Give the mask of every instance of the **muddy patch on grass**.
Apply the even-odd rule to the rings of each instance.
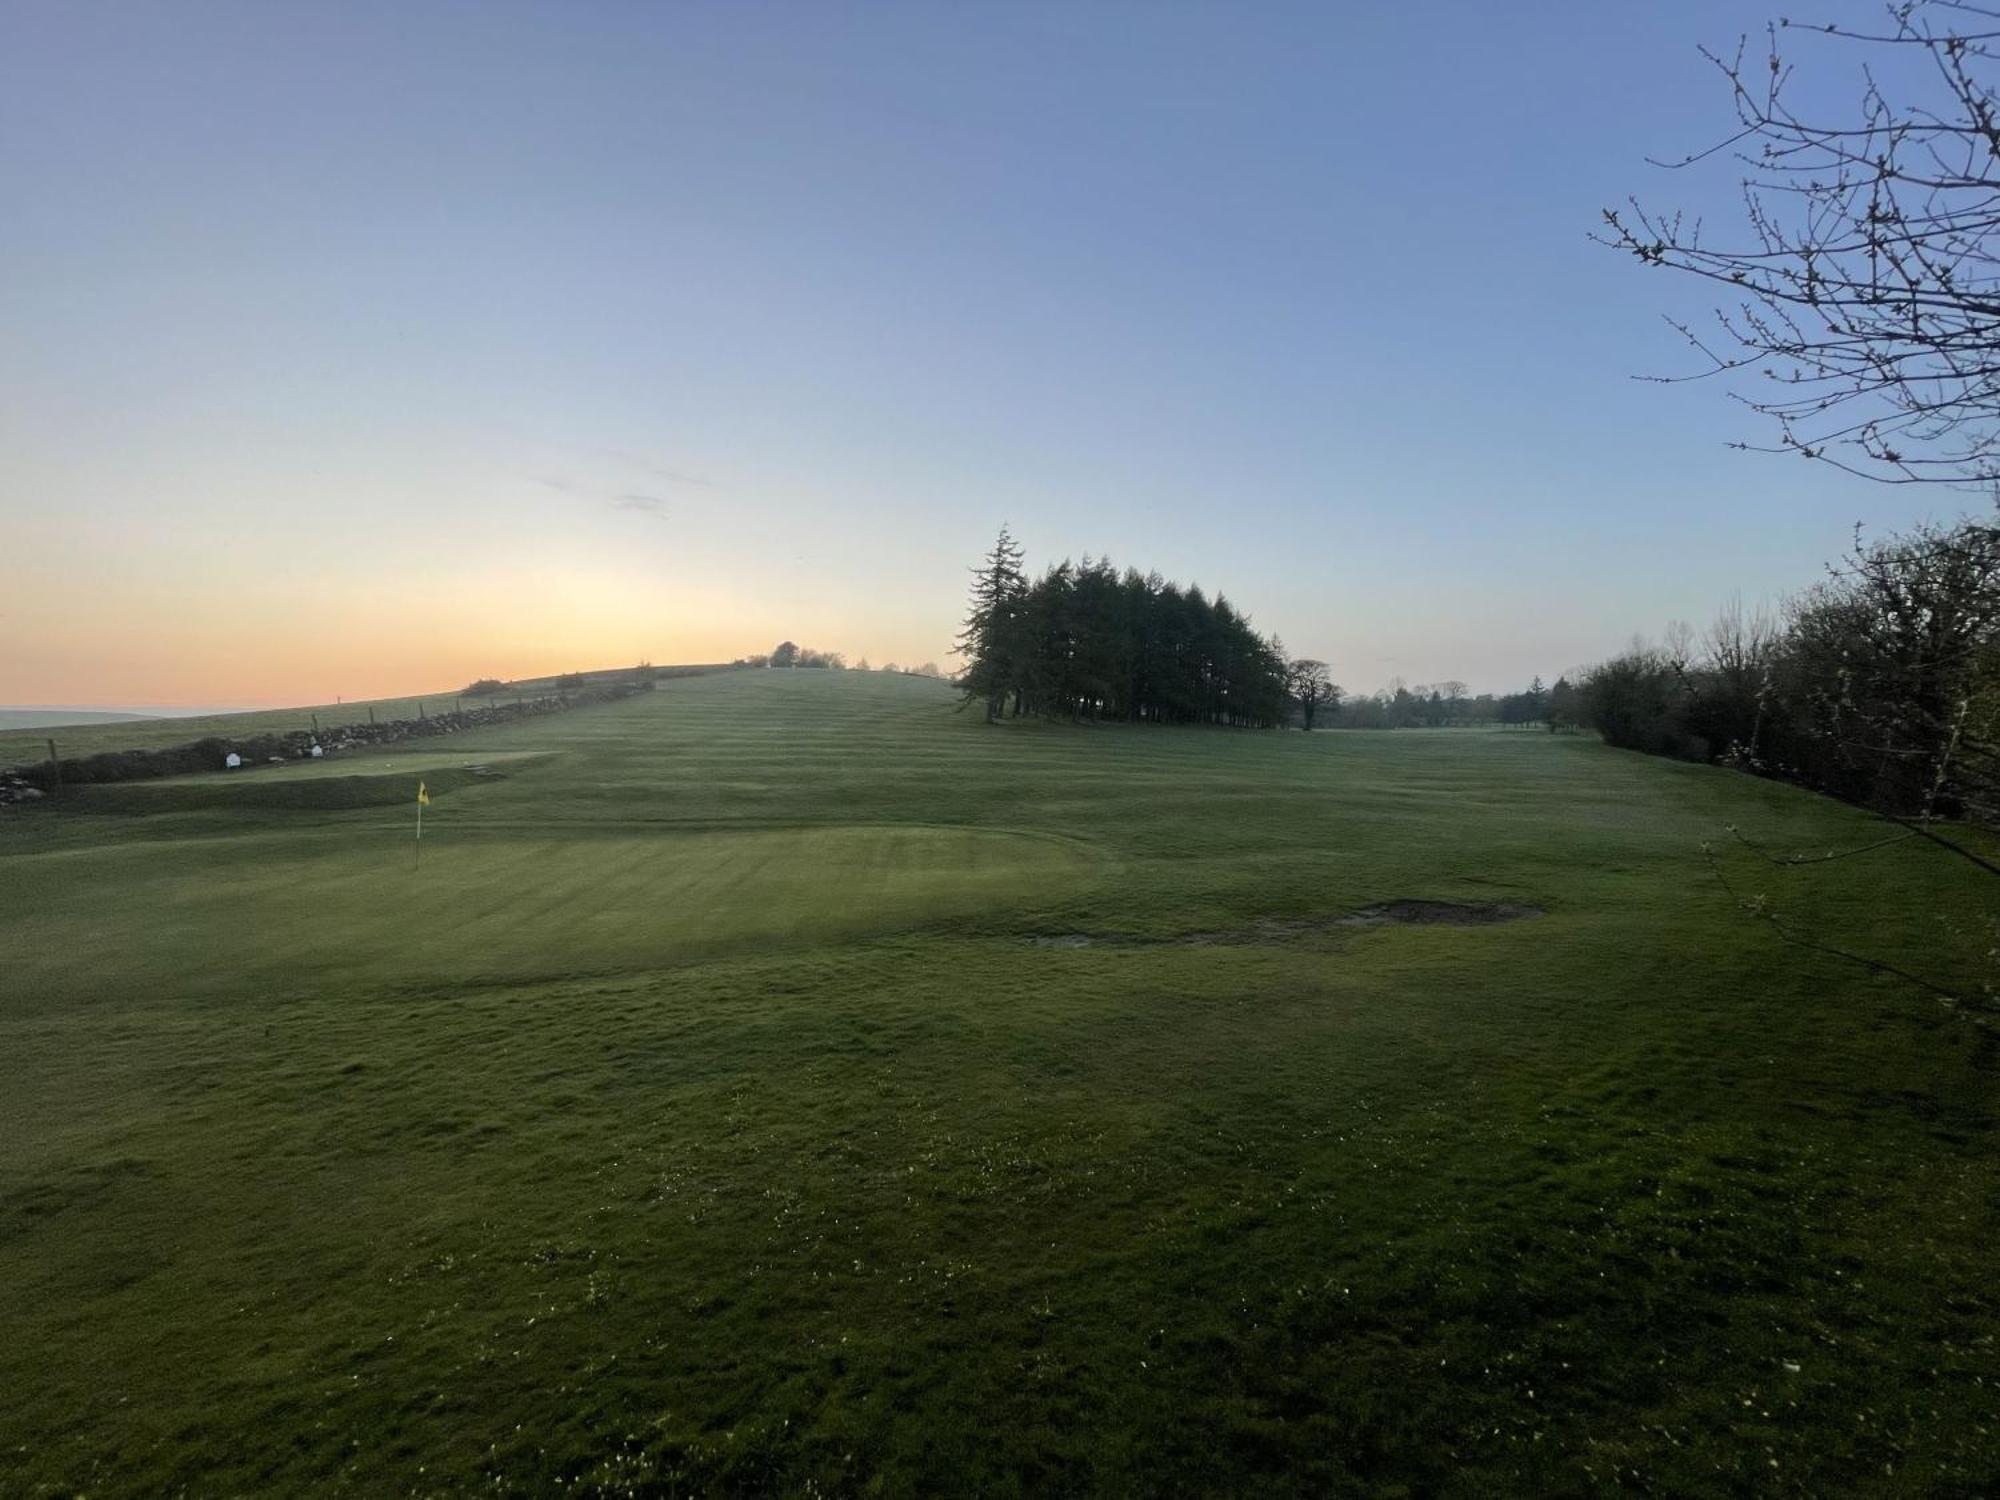
[[[1266,945],[1299,940],[1348,929],[1395,924],[1466,926],[1494,925],[1542,915],[1542,908],[1519,902],[1459,902],[1401,899],[1371,904],[1330,918],[1261,918],[1239,928],[1166,937],[1108,934],[1065,933],[1037,934],[1024,939],[1033,947],[1056,949]]]
[[[1431,925],[1488,925],[1514,921],[1542,914],[1541,909],[1524,903],[1504,902],[1474,902],[1468,903],[1422,900],[1394,900],[1361,908],[1339,921],[1339,925],[1378,925],[1392,923]]]

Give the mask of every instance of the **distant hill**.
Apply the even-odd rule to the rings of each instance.
[[[153,713],[117,710],[98,710],[51,708],[22,708],[0,707],[0,731],[138,722],[159,716]]]

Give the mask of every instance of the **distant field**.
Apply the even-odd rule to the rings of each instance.
[[[153,716],[109,711],[50,709],[0,709],[0,734],[17,730],[46,730],[59,726],[99,726],[132,722]]]
[[[48,738],[55,738],[60,755],[69,758],[105,751],[174,745],[211,736],[247,736],[312,728],[316,714],[322,727],[367,721],[371,709],[379,719],[415,718],[421,709],[430,715],[453,709],[555,694],[555,676],[522,680],[489,697],[468,697],[454,691],[412,696],[234,713],[176,717],[141,717],[71,713],[60,726],[42,718],[33,723],[11,721],[7,711],[0,711],[0,768],[46,758]],[[587,687],[628,680],[630,667],[580,673]],[[659,669],[663,679],[727,669],[713,666],[666,666]]]
[[[1991,1034],[1899,984],[1781,946],[1712,881],[1700,847],[1732,824],[1782,850],[1840,848],[1872,836],[1862,815],[1789,788],[1542,734],[1299,734],[981,722],[936,681],[871,674],[740,672],[675,681],[634,699],[323,765],[80,791],[0,820],[0,1495],[461,1494],[1985,1495],[2000,1490],[2000,1138]],[[1910,844],[1797,872],[1724,853],[1732,874],[1815,931],[1952,981],[1977,973],[1992,894],[1948,859]],[[1469,903],[1521,918],[1473,926],[1355,920],[1392,901]],[[411,839],[417,778],[432,786],[421,868]]]
[[[506,703],[518,696],[549,696],[555,691],[552,678],[515,685],[490,697],[468,697],[452,692],[215,715],[131,719],[110,718],[54,727],[15,728],[0,717],[0,768],[47,757],[47,739],[54,737],[60,754],[66,758],[106,751],[175,745],[211,736],[248,736],[313,728],[315,714],[324,728],[367,721],[371,710],[381,720],[416,718],[420,710],[432,714],[489,703]],[[619,680],[627,673],[591,674],[591,680]]]
[[[370,708],[382,719],[415,718],[420,701],[431,714],[452,708],[456,695],[446,693],[226,714],[82,723],[56,728],[10,729],[0,724],[0,768],[46,758],[48,738],[53,737],[63,758],[76,757],[104,751],[174,745],[214,735],[246,736],[311,728],[315,712],[324,726],[366,721]]]

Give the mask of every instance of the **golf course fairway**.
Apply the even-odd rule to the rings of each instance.
[[[75,791],[0,814],[0,1495],[1104,1494],[1983,1494],[2000,1487],[2000,1160],[1992,1031],[1905,982],[1785,941],[1745,898],[1828,944],[1969,987],[1994,940],[1989,881],[1921,841],[1795,869],[1756,856],[1849,849],[1881,837],[1868,815],[1785,786],[1536,731],[1263,732],[983,720],[936,680],[858,672],[746,670],[672,681],[624,701],[315,764]]]

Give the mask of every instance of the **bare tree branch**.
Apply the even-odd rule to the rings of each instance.
[[[1753,373],[1767,383],[1764,393],[1740,398],[1778,426],[1778,441],[1761,450],[1796,453],[1859,475],[1895,483],[2000,483],[2000,111],[1996,13],[1958,0],[1904,0],[1888,7],[1888,29],[1877,32],[1779,22],[1767,27],[1765,56],[1753,61],[1746,37],[1730,55],[1702,49],[1729,89],[1739,127],[1713,146],[1656,165],[1680,172],[1725,155],[1741,163],[1746,238],[1740,243],[1712,242],[1700,222],[1630,203],[1604,211],[1599,243],[1730,289],[1736,300],[1716,311],[1719,340],[1675,323],[1704,366],[1686,378]],[[1922,59],[1932,98],[1916,104],[1894,105],[1872,70],[1864,70],[1854,116],[1833,121],[1804,117],[1791,108],[1779,37],[1790,32]]]

